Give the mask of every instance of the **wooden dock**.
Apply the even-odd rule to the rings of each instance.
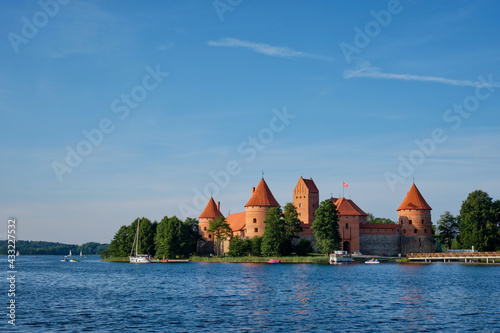
[[[443,262],[462,261],[466,263],[469,262],[477,262],[482,260],[486,260],[486,263],[495,263],[495,259],[500,264],[500,252],[445,252],[441,253],[415,253],[407,254],[407,258],[411,261],[420,261],[429,262],[438,261]]]

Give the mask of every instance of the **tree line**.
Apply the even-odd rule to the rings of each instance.
[[[84,255],[99,255],[109,247],[109,244],[103,244],[95,242],[89,242],[81,245],[67,244],[55,242],[37,241],[30,241],[16,240],[16,250],[20,252],[21,255],[68,255],[71,250],[73,255],[80,254],[80,250]],[[3,239],[0,243],[0,255],[8,255],[8,241]]]
[[[132,254],[132,249],[137,230],[137,225],[139,222],[138,253],[143,254],[147,254],[159,258],[163,257],[168,258],[186,258],[195,253],[197,248],[197,243],[200,239],[198,221],[192,218],[188,218],[184,221],[179,220],[176,216],[170,217],[166,216],[159,222],[156,221],[152,222],[146,218],[138,218],[129,225],[122,226],[115,235],[108,249],[102,253],[101,257],[126,257]]]
[[[129,225],[123,225],[115,235],[107,250],[102,253],[102,257],[125,257],[132,254],[134,240],[137,230],[137,223],[139,223],[138,252],[142,254],[148,254],[156,258],[185,258],[197,252],[198,241],[204,241],[199,232],[198,220],[191,218],[181,221],[176,216],[170,217],[165,216],[160,222],[152,222],[146,218],[138,218]],[[302,239],[294,243],[302,229],[296,208],[289,202],[284,208],[274,207],[267,212],[265,222],[266,226],[263,236],[250,239],[244,239],[238,236],[231,237],[232,233],[230,226],[224,217],[219,217],[211,222],[207,231],[213,233],[216,256],[225,253],[223,246],[225,240],[231,239],[228,255],[233,256],[245,256],[250,254],[256,256],[284,256],[292,254],[305,255],[313,251],[310,241]],[[327,254],[339,248],[341,238],[338,229],[338,213],[334,204],[329,200],[324,200],[316,211],[316,218],[312,226],[316,236],[316,250]]]
[[[485,251],[500,251],[500,200],[493,200],[486,192],[479,190],[470,193],[465,201],[463,201],[458,215],[454,216],[448,211],[441,215],[437,222],[436,235],[436,239],[444,250],[449,249],[470,249],[473,247],[480,252]]]

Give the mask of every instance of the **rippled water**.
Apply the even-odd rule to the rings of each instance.
[[[16,284],[16,332],[57,331],[147,331],[180,332],[272,331],[277,332],[384,331],[467,331],[500,332],[500,266],[449,264],[314,265],[310,264],[210,264],[204,263],[139,265],[135,264],[102,262],[97,258],[86,258],[77,263],[62,263],[57,256],[40,257],[19,257],[17,263],[18,272]],[[8,286],[6,279],[2,279],[0,292],[6,305]],[[1,315],[0,332],[11,330],[6,315]],[[7,257],[1,257],[0,264],[7,273]]]

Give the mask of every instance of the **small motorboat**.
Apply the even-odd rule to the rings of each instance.
[[[365,261],[365,264],[378,264],[380,263],[378,259],[375,259],[373,258],[367,261]]]
[[[348,252],[346,251],[336,251],[332,254],[330,254],[330,264],[344,263],[348,263],[353,262],[352,255],[348,254]]]
[[[76,259],[72,258],[74,259],[70,259],[69,262],[77,262],[80,260]]]
[[[277,264],[281,262],[280,260],[272,259],[266,262],[272,264]]]
[[[158,263],[162,261],[158,258],[156,259],[151,260],[151,262],[156,263]]]
[[[161,259],[160,262],[163,263],[168,263],[169,259]]]

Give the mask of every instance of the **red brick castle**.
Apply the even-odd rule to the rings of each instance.
[[[432,233],[431,209],[419,191],[414,183],[401,204],[397,209],[398,213],[398,224],[367,224],[367,214],[351,200],[343,197],[339,198],[330,198],[337,208],[339,219],[339,231],[342,239],[341,249],[350,252],[358,251],[363,254],[378,255],[395,255],[407,253],[422,253],[435,252],[435,245]],[[232,229],[232,237],[236,235],[250,238],[263,235],[265,228],[265,220],[267,211],[272,207],[279,206],[263,177],[257,187],[252,187],[252,194],[245,206],[245,211],[228,215],[226,219]],[[314,220],[314,214],[319,205],[319,191],[313,180],[300,177],[293,191],[293,201],[302,223],[303,232],[299,236],[315,242],[313,231],[310,229]],[[200,233],[207,243],[199,250],[207,252],[213,247],[213,235],[208,232],[210,222],[223,215],[220,211],[220,203],[216,203],[212,197],[199,217]]]

